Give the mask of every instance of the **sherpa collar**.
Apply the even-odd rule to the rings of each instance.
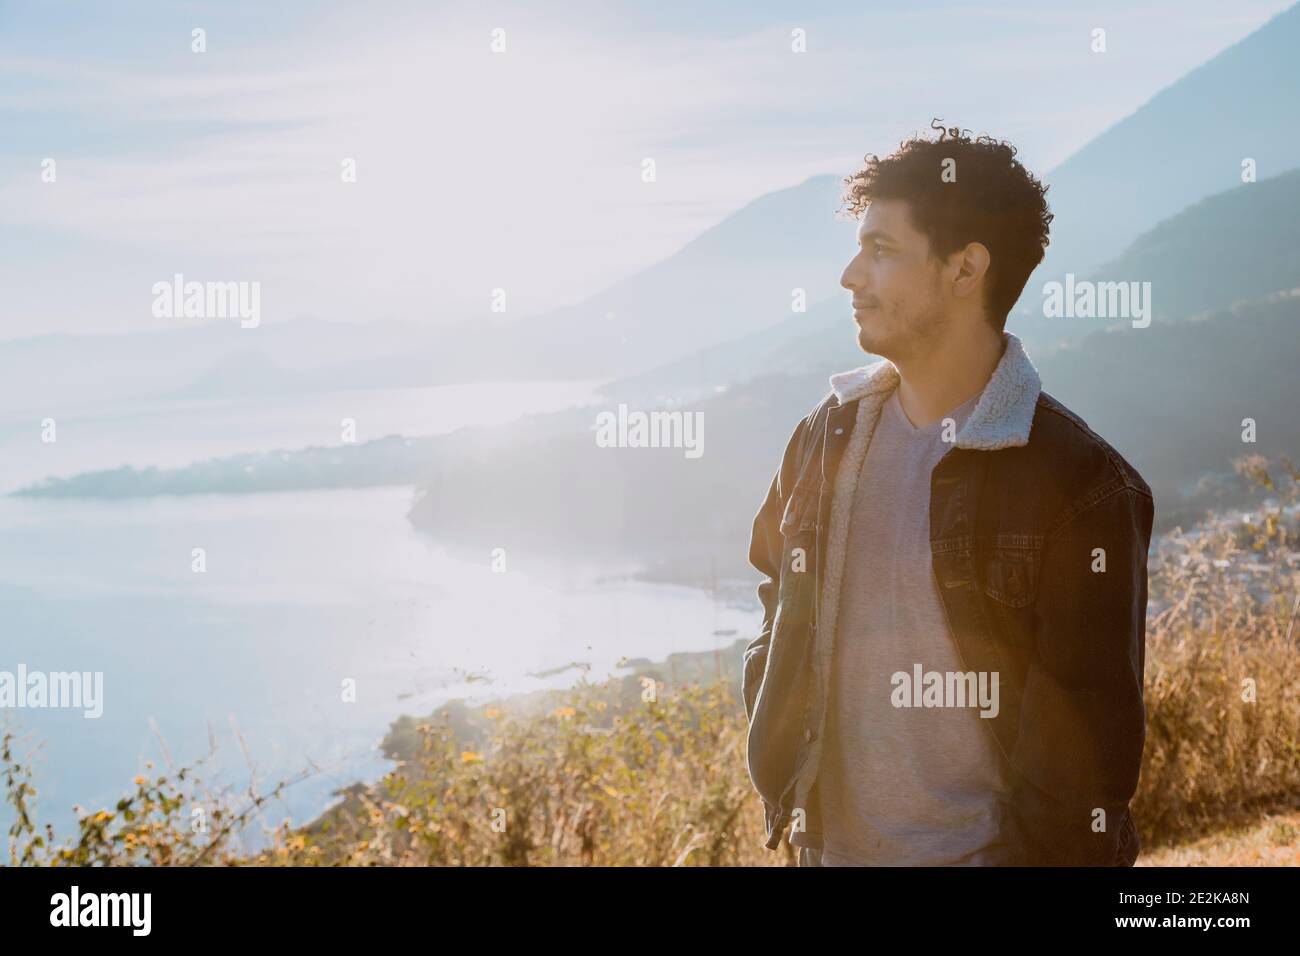
[[[1024,351],[1020,339],[1012,333],[1003,330],[1004,351],[981,395],[976,407],[955,437],[955,447],[991,450],[1027,444],[1034,413],[1041,386],[1039,374]],[[869,395],[883,395],[879,400],[865,404],[880,405],[900,382],[898,368],[886,358],[875,363],[830,375],[829,382],[841,405]]]

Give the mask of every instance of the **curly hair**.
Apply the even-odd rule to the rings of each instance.
[[[883,160],[869,153],[864,167],[844,180],[843,201],[854,218],[860,219],[874,199],[894,199],[906,201],[913,226],[927,236],[932,254],[943,258],[973,242],[981,242],[990,252],[985,304],[990,322],[1000,331],[1033,270],[1043,259],[1053,214],[1047,209],[1046,187],[1016,159],[1016,147],[983,134],[973,140],[960,128],[945,128],[936,118],[930,128],[940,130],[937,140],[916,136],[901,143],[899,149]],[[956,173],[955,178],[944,176],[946,169]]]

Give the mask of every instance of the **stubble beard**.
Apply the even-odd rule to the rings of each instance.
[[[858,343],[862,351],[886,358],[897,364],[931,351],[942,336],[947,326],[947,321],[937,302],[923,302],[915,312],[904,315],[898,303],[893,303],[889,306],[888,319],[883,332],[873,327],[870,319],[859,328]]]

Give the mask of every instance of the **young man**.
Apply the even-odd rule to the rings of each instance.
[[[788,824],[802,865],[1132,865],[1140,848],[1129,804],[1136,787],[1144,742],[1143,673],[1148,550],[1154,514],[1151,490],[1135,469],[1078,417],[1045,392],[1017,337],[1003,330],[1007,315],[1044,253],[1051,219],[1041,184],[1016,160],[1013,146],[984,137],[972,140],[955,131],[910,141],[846,179],[845,199],[860,222],[859,247],[841,277],[852,298],[859,347],[883,360],[830,377],[832,391],[795,429],[754,524],[749,560],[762,574],[763,630],[745,651],[743,689],[749,722],[749,777],[763,799],[769,848],[777,848]]]

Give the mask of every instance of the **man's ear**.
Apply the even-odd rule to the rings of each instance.
[[[962,249],[954,253],[950,261],[957,267],[952,286],[953,294],[960,297],[966,297],[974,294],[981,288],[991,262],[991,256],[986,246],[978,242],[970,242]]]

